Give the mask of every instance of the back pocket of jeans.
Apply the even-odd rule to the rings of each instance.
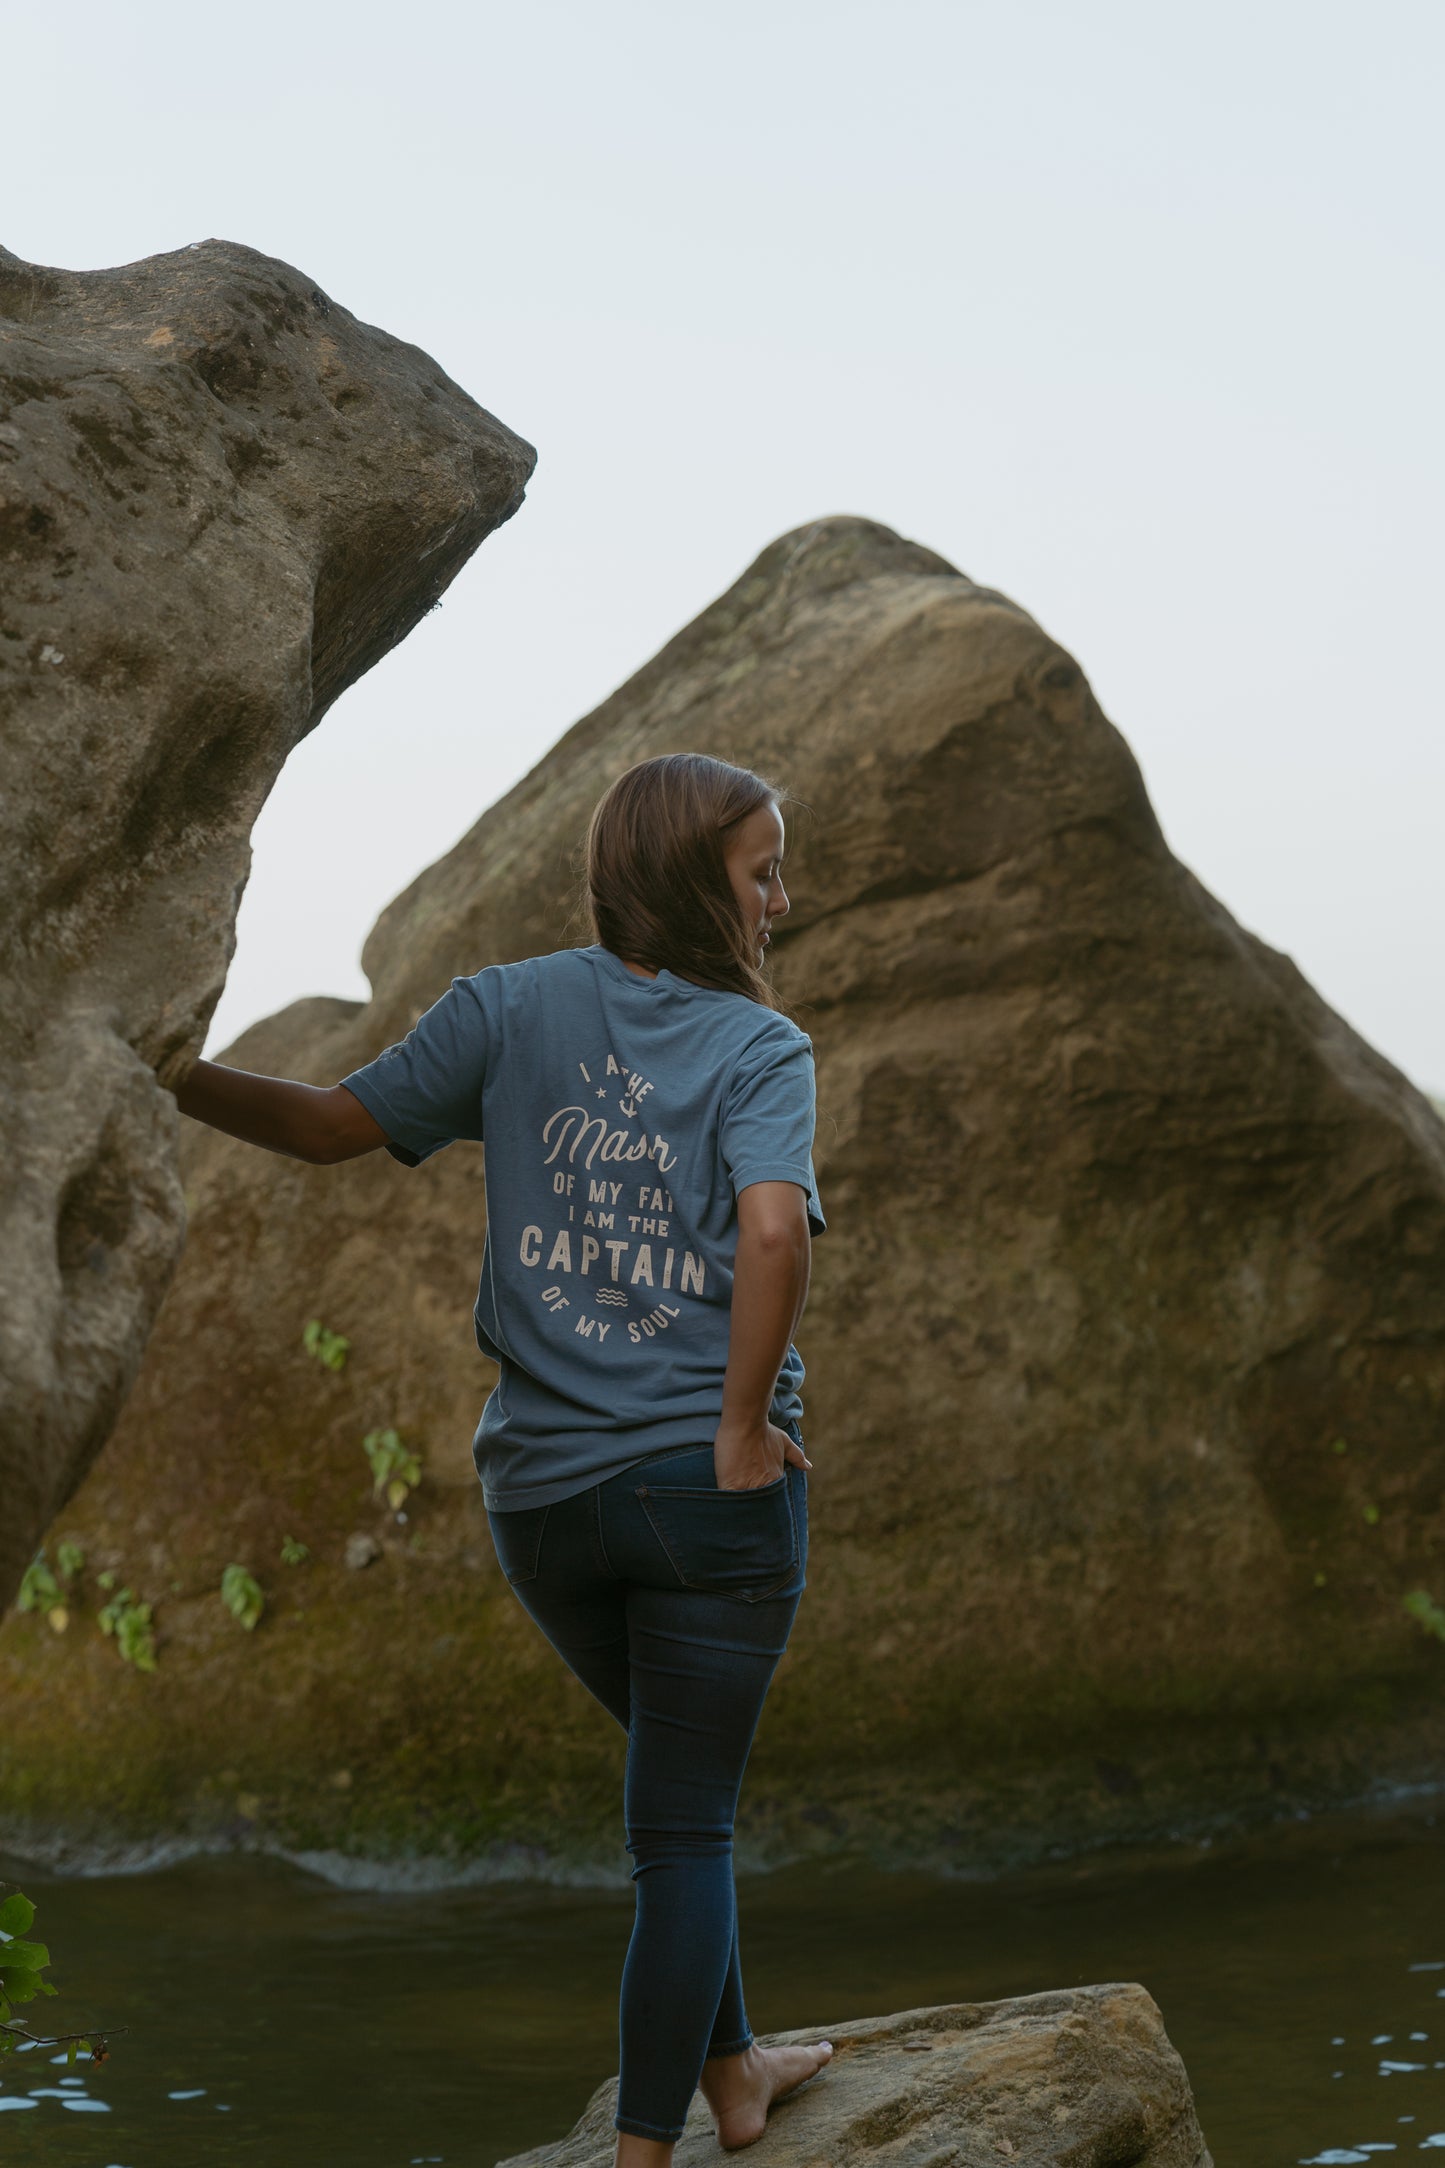
[[[637,1493],[652,1527],[683,1586],[753,1602],[782,1591],[794,1574],[799,1556],[797,1531],[786,1472],[772,1483],[743,1491],[643,1484]]]
[[[549,1505],[533,1508],[488,1513],[488,1520],[498,1561],[509,1583],[515,1585],[533,1579],[539,1569],[541,1546]]]

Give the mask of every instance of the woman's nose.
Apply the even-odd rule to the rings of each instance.
[[[784,916],[790,909],[789,900],[780,880],[774,882],[774,893],[768,904],[768,916]]]

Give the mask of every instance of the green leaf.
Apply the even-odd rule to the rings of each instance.
[[[1416,1589],[1402,1598],[1402,1608],[1428,1632],[1445,1643],[1445,1609],[1438,1605],[1425,1590]]]
[[[52,1609],[61,1602],[61,1589],[45,1560],[43,1551],[27,1566],[21,1580],[16,1600],[17,1608],[23,1612]]]
[[[108,1569],[97,1576],[98,1585],[105,1591],[110,1591],[114,1588],[119,1577],[116,1571],[112,1569]]]
[[[403,1503],[408,1491],[420,1483],[422,1473],[420,1459],[404,1443],[394,1428],[370,1431],[362,1442],[373,1472],[373,1498],[380,1498],[384,1492],[394,1510]]]
[[[253,1631],[263,1612],[265,1605],[265,1595],[259,1584],[246,1568],[233,1563],[224,1570],[221,1583],[221,1599],[232,1616],[248,1631]]]
[[[340,1371],[345,1365],[350,1346],[348,1338],[329,1329],[318,1319],[313,1318],[303,1327],[302,1342],[304,1349],[333,1371]]]
[[[129,1606],[121,1615],[117,1629],[117,1646],[122,1659],[131,1663],[138,1671],[153,1672],[157,1669],[154,1648],[154,1636],[151,1628],[152,1606],[147,1603]]]
[[[35,1914],[35,1906],[23,1894],[16,1892],[0,1903],[0,1932],[9,1937],[23,1936],[32,1924]]]
[[[97,1622],[103,1633],[116,1639],[118,1655],[139,1671],[152,1672],[157,1668],[152,1627],[153,1611],[151,1604],[137,1602],[131,1589],[127,1587],[117,1591],[97,1615]]]
[[[47,1947],[40,1943],[16,1938],[0,1947],[0,1964],[8,1971],[15,1967],[36,1971],[49,1967],[51,1960]]]
[[[115,1635],[127,1613],[134,1605],[135,1599],[131,1590],[127,1587],[119,1590],[97,1615],[97,1620],[103,1632],[108,1635]]]
[[[61,1578],[67,1582],[75,1578],[84,1566],[84,1552],[79,1543],[66,1538],[57,1545],[57,1568]]]

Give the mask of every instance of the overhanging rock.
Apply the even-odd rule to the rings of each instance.
[[[0,1062],[5,1148],[0,1179],[0,1604],[7,1603],[39,1533],[71,1494],[106,1435],[132,1378],[184,1236],[174,1103],[162,1085],[194,1055],[225,977],[253,821],[289,751],[345,688],[408,633],[487,534],[519,506],[535,455],[418,350],[358,321],[296,270],[241,246],[213,241],[114,270],[75,273],[30,266],[0,249],[0,975],[5,1023]]]

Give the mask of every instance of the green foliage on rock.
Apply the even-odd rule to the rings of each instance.
[[[51,1568],[43,1548],[25,1569],[16,1598],[16,1608],[22,1612],[42,1612],[56,1632],[64,1632],[69,1624],[68,1587],[84,1566],[84,1554],[80,1544],[63,1538],[56,1547],[55,1568]]]
[[[103,1633],[115,1640],[119,1656],[139,1671],[150,1673],[157,1669],[151,1605],[137,1600],[129,1587],[123,1587],[113,1593],[97,1615],[97,1621]],[[118,1576],[110,1572],[99,1576],[101,1587],[112,1590]]]
[[[313,1318],[303,1327],[302,1342],[304,1349],[330,1370],[338,1372],[344,1368],[351,1345],[349,1339],[328,1328],[319,1319]]]
[[[61,1602],[61,1589],[42,1552],[33,1559],[22,1577],[16,1603],[21,1612],[48,1611]]]
[[[309,1546],[287,1534],[282,1540],[280,1554],[282,1563],[294,1567],[305,1563],[311,1556]]]
[[[265,1608],[265,1595],[259,1584],[247,1569],[238,1564],[231,1564],[223,1572],[220,1591],[222,1601],[231,1614],[246,1631],[253,1631]]]
[[[395,1511],[401,1508],[410,1492],[420,1484],[422,1472],[420,1460],[404,1443],[394,1428],[372,1430],[362,1442],[373,1472],[373,1497],[378,1499],[384,1494],[389,1505]]]
[[[1417,1589],[1407,1594],[1402,1600],[1402,1608],[1429,1633],[1445,1643],[1445,1609],[1436,1603],[1424,1589]]]

